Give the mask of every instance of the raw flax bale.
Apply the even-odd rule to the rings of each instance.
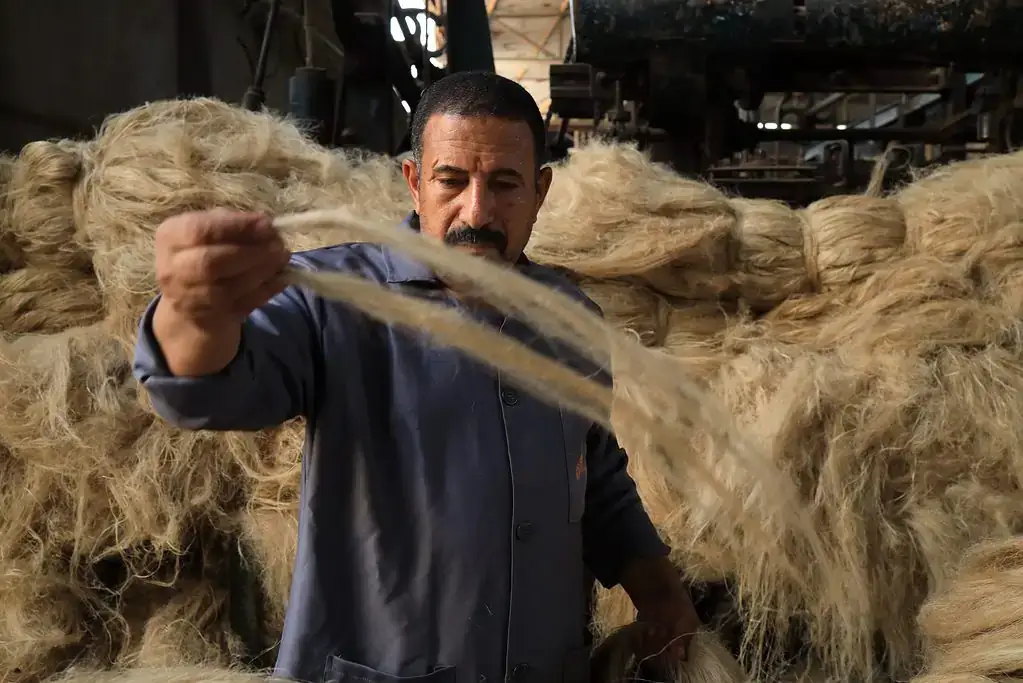
[[[28,265],[88,274],[91,267],[91,255],[80,231],[82,202],[79,183],[86,170],[91,144],[64,140],[53,142],[32,142],[23,148],[14,162],[8,196],[11,229]]]
[[[82,666],[50,679],[48,683],[272,683],[280,680],[255,672],[250,672],[224,667],[182,665],[184,666],[124,668],[110,670],[92,669]]]
[[[175,583],[174,592],[163,602],[150,605],[150,612],[144,622],[131,637],[117,659],[116,666],[146,668],[190,665],[227,667],[238,661],[241,648],[228,623],[227,592],[206,580],[186,580]]]
[[[55,333],[74,327],[88,326],[103,319],[103,302],[98,285],[94,278],[82,276],[75,271],[56,268],[23,267],[0,274],[0,332],[12,334]]]
[[[293,566],[298,544],[298,519],[302,445],[305,434],[303,421],[296,420],[274,434],[267,450],[277,455],[272,464],[259,471],[249,470],[245,474],[250,484],[250,491],[245,508],[238,513],[236,520],[236,533],[242,544],[244,553],[259,575],[265,599],[266,613],[266,626],[272,638],[279,639],[283,630],[285,611],[290,593]]]
[[[966,254],[978,239],[1023,222],[1023,153],[993,156],[937,167],[899,192],[896,197],[907,217],[907,247],[913,253],[921,253],[944,259],[955,260]]]
[[[389,159],[328,150],[313,143],[290,121],[265,113],[255,113],[212,99],[155,102],[107,119],[99,133],[88,173],[81,182],[84,201],[84,232],[92,245],[94,265],[102,286],[113,328],[127,343],[133,337],[139,313],[156,290],[153,274],[153,236],[162,221],[182,212],[220,207],[277,214],[309,209],[348,206],[371,218],[398,223],[412,206],[398,166]],[[345,234],[328,232],[293,236],[289,245],[296,250],[347,242]]]
[[[804,224],[799,215],[783,202],[773,200],[733,198],[732,203],[740,217],[735,226],[736,278],[739,295],[752,307],[767,310],[791,296],[812,290],[804,249]]]
[[[121,557],[132,574],[144,575],[167,561],[173,561],[188,547],[198,523],[227,524],[231,515],[243,505],[247,486],[241,470],[260,471],[277,457],[266,450],[267,437],[259,434],[192,432],[175,429],[155,417],[131,374],[129,362],[118,342],[97,325],[53,335],[28,335],[0,344],[0,443],[6,445],[10,477],[0,484],[0,490],[9,507],[0,522],[0,556],[53,556],[70,552],[74,565],[92,562],[105,557]]]
[[[673,672],[670,683],[744,683],[750,679],[713,632],[703,630],[695,634],[688,647],[686,661]],[[591,660],[592,680],[599,683],[615,683],[619,681],[636,679],[638,671],[638,652],[643,652],[644,624],[631,623],[615,630],[604,637],[595,649]]]
[[[0,274],[24,264],[24,256],[14,236],[10,215],[10,199],[11,181],[13,174],[14,158],[4,154],[0,154]]]
[[[764,341],[721,371],[732,375],[717,379],[725,394],[744,406],[744,419],[771,439],[778,459],[791,465],[806,497],[818,503],[821,523],[829,532],[838,555],[851,559],[849,572],[862,590],[851,592],[848,605],[824,604],[813,641],[828,657],[832,671],[849,661],[860,667],[873,654],[865,643],[880,619],[887,640],[895,644],[895,670],[904,670],[913,630],[904,628],[905,616],[918,601],[919,574],[942,576],[947,558],[928,557],[924,563],[914,556],[914,541],[937,552],[946,539],[958,544],[1016,522],[1011,515],[1013,495],[1003,473],[1016,467],[1010,455],[1018,440],[1013,425],[1022,423],[1010,405],[997,403],[982,389],[987,381],[1000,392],[1017,381],[1005,359],[954,353],[941,359],[943,366],[914,364],[914,346],[903,345],[908,357],[883,358],[874,370],[861,357],[855,362],[815,355],[804,348],[771,345]],[[758,558],[773,557],[749,535],[745,552],[736,554],[734,541],[724,542],[721,537],[734,532],[701,491],[685,492],[675,510],[678,524],[670,529],[683,553],[683,564],[692,574],[743,576],[746,594],[756,597],[747,613],[754,622],[780,605],[782,615],[812,614],[819,596],[776,580],[780,568],[750,566]],[[120,243],[144,242],[158,223],[152,207],[160,208],[159,194],[134,201],[142,219],[120,222],[125,234],[107,237],[111,251]],[[968,491],[979,494],[967,528],[945,506],[946,501],[962,502]],[[123,249],[122,257],[135,259],[139,283],[151,276],[151,253]],[[959,378],[934,388],[934,369],[957,369]],[[153,173],[206,172],[190,160],[178,167],[160,167]],[[122,162],[107,167],[119,173],[132,171],[127,151]],[[112,195],[137,191],[133,184],[109,185]],[[823,435],[858,440],[863,443],[829,445]],[[799,562],[799,547],[781,546],[788,561]],[[858,491],[837,490],[838,482],[862,481]],[[994,456],[983,458],[983,477],[976,466],[981,446]],[[880,498],[882,519],[873,516],[857,527],[857,516],[874,515]],[[957,431],[939,432],[940,420],[950,420]],[[736,471],[736,492],[750,484]],[[253,467],[276,470],[280,456],[269,465],[259,462]],[[889,452],[903,449],[905,455],[892,464]],[[824,580],[812,567],[808,574],[812,582]],[[120,262],[115,275],[133,271]],[[966,479],[957,490],[946,482]],[[920,488],[903,495],[907,482]],[[132,225],[147,225],[146,230],[130,231]],[[1011,359],[1015,350],[998,348]],[[642,442],[638,450],[626,446],[642,459]],[[906,593],[888,601],[892,591]],[[864,598],[874,588],[878,596]],[[996,369],[1006,375],[988,376]],[[864,461],[857,471],[855,457]]]
[[[58,332],[69,327],[91,324],[102,317],[102,304],[96,279],[91,273],[91,255],[78,229],[81,211],[81,194],[76,191],[77,183],[85,171],[89,144],[69,141],[29,143],[10,164],[1,163],[0,184],[6,188],[0,201],[0,332],[17,334]]]
[[[1015,318],[1023,318],[1023,223],[1013,223],[999,228],[995,231],[973,241],[960,262],[986,300],[997,305]]]
[[[801,338],[787,344],[774,339],[745,340],[742,352],[720,360],[720,369],[707,380],[750,435],[766,446],[780,468],[791,472],[852,589],[843,602],[831,602],[774,574],[781,555],[802,568],[809,584],[829,580],[789,542],[763,548],[747,535],[719,511],[716,494],[704,488],[679,489],[669,485],[646,439],[624,420],[615,423],[618,438],[631,456],[630,470],[655,521],[676,551],[676,560],[694,580],[736,580],[748,627],[746,649],[753,670],[769,669],[794,621],[808,621],[811,648],[835,676],[853,670],[868,675],[875,665],[874,635],[882,637],[892,675],[911,675],[920,649],[912,620],[927,591],[944,581],[959,552],[977,539],[1022,531],[1023,411],[1013,397],[1023,390],[1021,327],[949,268],[931,259],[901,271],[897,266],[869,278],[852,306],[837,306],[825,326],[808,322]],[[745,472],[721,471],[733,491],[748,491],[755,485]],[[608,617],[619,626],[628,613],[612,604]],[[709,466],[721,468],[712,451],[706,451]],[[692,448],[706,450],[695,433]]]
[[[829,197],[797,212],[778,201],[731,199],[705,183],[680,177],[629,145],[591,145],[573,151],[568,161],[556,167],[553,184],[526,253],[538,263],[562,266],[589,278],[614,279],[633,275],[665,295],[687,299],[740,298],[756,310],[767,310],[794,294],[847,289],[869,276],[882,264],[901,258],[907,231],[900,204],[892,199],[862,196]]]
[[[733,203],[740,215],[736,228],[736,277],[739,296],[756,310],[768,310],[794,296],[809,293],[832,292],[844,293],[885,265],[899,260],[902,256],[906,234],[906,226],[901,207],[891,199],[866,196],[833,196],[816,201],[805,209],[796,211],[776,200],[734,199]]]
[[[920,627],[927,644],[925,672],[913,679],[913,683],[950,683],[964,681],[1010,681],[1023,680],[1023,552],[1023,544],[1019,536],[982,543],[969,550],[957,575],[946,588],[928,599],[919,616]]]
[[[689,374],[702,378],[715,371],[720,364],[729,357],[730,351],[725,348],[729,328],[738,324],[745,316],[738,308],[726,302],[686,302],[674,299],[667,307],[667,322],[663,345],[665,352],[677,358]]]
[[[95,634],[89,631],[99,624],[100,605],[71,581],[54,570],[31,563],[2,560],[0,564],[0,679],[12,683],[29,683],[53,675],[76,660],[89,659],[85,649],[94,644]]]
[[[840,346],[895,349],[917,354],[948,346],[981,347],[1014,343],[1019,332],[1020,309],[1005,304],[1016,295],[977,278],[980,259],[951,262],[924,255],[916,255],[878,271],[852,291],[791,299],[769,312],[756,324],[743,331],[755,336],[814,349],[832,349]],[[999,276],[1012,271],[989,268],[991,283],[1005,282]]]
[[[621,280],[591,280],[585,279],[578,283],[583,292],[600,307],[605,319],[619,329],[629,331],[637,336],[645,346],[659,346],[663,344],[667,322],[665,313],[666,305],[662,296],[640,283]]]
[[[634,147],[622,145],[592,145],[574,150],[568,161],[555,167],[553,183],[527,249],[527,255],[538,263],[564,267],[586,277],[604,280],[637,275],[670,295],[698,298],[714,297],[728,288],[730,234],[737,217],[726,197],[718,190],[702,182],[681,178],[667,167],[652,162]]]
[[[803,248],[810,284],[817,291],[840,290],[856,285],[880,268],[899,259],[902,255],[906,236],[906,224],[902,208],[897,202],[887,198],[864,196],[833,196],[816,201],[801,212],[804,227]]]

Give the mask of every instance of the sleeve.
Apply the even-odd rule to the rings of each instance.
[[[587,465],[588,471],[585,512],[582,520],[584,553],[587,566],[600,583],[607,588],[617,585],[626,566],[636,560],[669,555],[669,549],[661,540],[640,499],[635,483],[627,471],[628,457],[613,435],[597,424],[590,430],[587,440]]]
[[[303,292],[294,287],[290,287],[250,315],[244,324],[238,353],[229,365],[217,374],[201,377],[176,377],[171,374],[152,329],[152,319],[159,297],[151,303],[142,318],[134,355],[133,374],[149,394],[156,413],[172,424],[187,429],[254,431],[278,425],[309,410],[314,403],[316,371],[321,357],[318,326]]]

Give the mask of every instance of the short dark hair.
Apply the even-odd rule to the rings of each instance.
[[[426,88],[412,118],[410,134],[410,142],[416,164],[422,163],[423,135],[428,121],[434,114],[470,117],[494,117],[510,121],[519,121],[527,124],[532,134],[535,159],[537,169],[546,162],[547,144],[546,125],[535,101],[528,91],[516,82],[489,72],[472,71],[456,73],[443,77]]]

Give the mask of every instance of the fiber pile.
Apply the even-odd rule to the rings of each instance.
[[[1019,537],[1007,540],[982,543],[969,551],[957,575],[945,590],[928,600],[921,612],[919,621],[927,646],[926,673],[915,679],[913,683],[934,683],[998,681],[1002,683],[1023,680],[1023,542]]]
[[[569,268],[612,321],[706,384],[791,479],[835,562],[818,567],[795,532],[769,546],[725,504],[772,496],[742,469],[711,456],[707,434],[692,432],[691,447],[735,494],[736,502],[664,477],[644,432],[615,420],[647,505],[690,579],[700,585],[727,582],[735,593],[743,663],[753,676],[777,675],[800,639],[799,663],[842,678],[908,677],[919,670],[923,649],[915,618],[928,593],[942,591],[968,545],[1021,532],[1023,425],[1021,339],[1023,240],[1023,156],[1006,156],[945,168],[891,197],[831,197],[798,212],[773,202],[731,199],[704,184],[680,178],[629,148],[600,146],[580,150],[560,169],[528,253],[533,260]],[[295,517],[301,423],[258,435],[185,433],[155,419],[130,375],[130,349],[139,315],[154,292],[151,238],[160,221],[181,211],[218,206],[283,213],[345,205],[369,220],[398,222],[410,205],[393,161],[332,153],[310,144],[290,124],[207,100],[155,103],[111,119],[90,143],[35,143],[0,168],[0,331],[0,500],[6,512],[0,523],[0,678],[20,683],[54,675],[74,662],[84,666],[257,665],[280,631],[297,528]],[[265,600],[252,599],[262,633],[236,633],[237,564],[256,568]],[[602,593],[597,625],[604,635],[633,619],[619,592]],[[717,683],[742,675],[712,635],[705,650],[719,653]],[[317,232],[293,237],[294,248],[343,241],[346,235]],[[841,570],[845,599],[822,589]],[[708,624],[726,639],[723,611]]]

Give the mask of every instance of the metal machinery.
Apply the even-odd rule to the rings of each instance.
[[[423,89],[446,73],[471,70],[495,70],[486,6],[482,0],[435,0],[425,3],[425,8],[404,9],[398,0],[329,0],[334,24],[328,31],[335,34],[343,51],[341,74],[310,66],[299,68],[291,80],[290,112],[312,128],[322,145],[355,146],[377,153],[400,154],[408,149],[406,108],[414,112]],[[267,55],[281,7],[281,0],[269,0],[261,48],[252,85],[246,93],[243,106],[254,110],[263,105],[262,81],[266,72]],[[426,49],[425,22],[418,20],[424,15],[432,19],[444,34],[444,44],[434,53]],[[396,23],[405,40],[393,40],[391,27]],[[446,67],[440,69],[433,61],[443,53]]]
[[[1015,0],[661,0],[571,0],[572,43],[564,64],[550,66],[551,112],[560,118],[560,130],[637,141],[683,173],[699,174],[749,196],[772,196],[800,204],[831,193],[856,191],[865,185],[874,157],[893,144],[891,179],[904,167],[962,158],[971,153],[1009,151],[1023,128],[1014,118],[1020,65],[1023,61],[1023,3]]]

